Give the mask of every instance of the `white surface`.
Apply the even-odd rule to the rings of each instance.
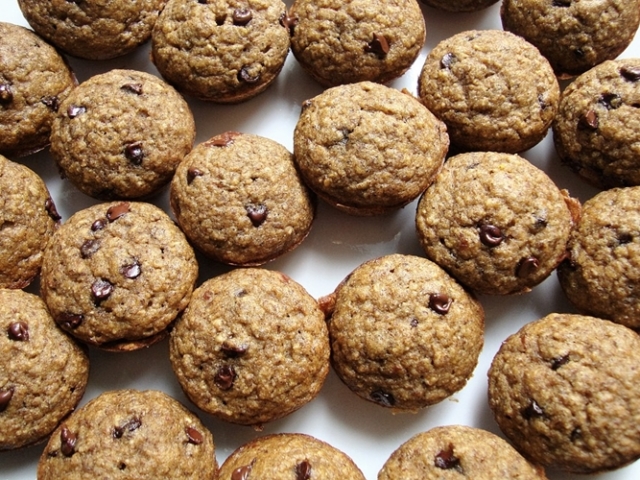
[[[196,411],[214,435],[220,464],[239,445],[259,435],[280,432],[308,433],[328,442],[351,456],[368,480],[372,480],[393,450],[415,433],[440,425],[463,424],[479,427],[500,434],[487,405],[486,372],[502,340],[526,323],[552,312],[573,312],[560,290],[554,274],[530,293],[514,297],[480,297],[486,312],[486,342],[474,376],[463,390],[441,403],[416,414],[392,415],[388,410],[356,397],[331,373],[319,396],[312,402],[288,417],[267,425],[261,434],[250,428],[223,423],[196,409],[183,395],[170,368],[167,341],[145,350],[126,354],[110,354],[92,350],[90,382],[82,404],[106,390],[122,388],[162,389]],[[299,248],[266,267],[284,272],[300,283],[316,298],[330,293],[347,274],[365,260],[393,252],[422,254],[414,231],[415,202],[392,216],[373,218],[348,217],[321,203],[312,232]],[[307,77],[290,54],[279,79],[265,93],[243,104],[232,106],[221,106],[188,99],[196,118],[198,143],[226,130],[234,130],[267,136],[292,150],[292,136],[302,101],[321,93],[321,88]],[[481,12],[470,14],[447,14],[424,7],[427,27],[427,42],[413,68],[391,86],[416,92],[417,78],[427,52],[439,41],[463,30],[501,28],[498,4]],[[97,202],[77,192],[67,181],[61,180],[50,156],[45,152],[19,160],[40,174],[48,185],[64,221],[75,211]],[[572,195],[583,201],[596,193],[558,163],[549,134],[543,142],[523,155],[548,173],[561,188],[568,188]],[[149,60],[149,44],[130,55],[105,62],[89,62],[71,58],[70,62],[80,81],[111,68],[133,68],[158,74]],[[0,453],[0,480],[35,479],[38,458],[44,446],[39,445],[23,450]],[[640,479],[640,461],[626,468],[589,478],[596,480]],[[3,0],[0,20],[27,26],[15,0]],[[201,258],[201,281],[226,270]],[[640,51],[640,39],[636,41],[622,56],[636,56]],[[582,478],[548,471],[551,480]],[[153,200],[168,211],[166,192]]]

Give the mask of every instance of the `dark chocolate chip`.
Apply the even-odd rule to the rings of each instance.
[[[61,444],[60,449],[63,455],[67,457],[71,457],[75,453],[75,449],[77,442],[77,434],[73,433],[65,426],[63,426],[60,433],[60,438]]]
[[[522,259],[519,263],[516,269],[516,276],[520,278],[525,278],[535,273],[538,269],[540,265],[539,260],[535,257],[531,256]]]
[[[114,287],[110,282],[104,279],[96,279],[91,286],[91,290],[95,303],[98,303],[106,299],[113,293]]]
[[[530,404],[521,411],[522,415],[526,420],[530,420],[530,419],[542,417],[544,415],[544,411],[536,401],[532,400]]]
[[[455,470],[463,474],[462,466],[459,458],[454,455],[454,449],[452,444],[449,444],[446,450],[441,450],[434,458],[434,466],[441,469],[446,470]]]
[[[447,295],[442,293],[432,293],[429,297],[429,308],[440,315],[444,315],[448,313],[452,303],[453,299]]]
[[[247,212],[247,215],[251,221],[254,227],[258,227],[263,224],[266,220],[268,215],[268,211],[267,207],[263,204],[255,205],[252,204],[244,206]]]
[[[252,469],[253,464],[247,464],[249,465],[245,465],[238,468],[233,471],[231,476],[231,480],[248,480]]]
[[[124,148],[124,155],[129,161],[135,165],[140,165],[142,162],[145,155],[143,150],[141,141],[137,141],[130,143],[126,144]]]
[[[248,349],[248,345],[243,343],[239,344],[234,344],[225,340],[221,346],[222,351],[227,357],[234,358],[241,356],[246,353]]]
[[[14,394],[14,388],[9,388],[7,389],[0,389],[0,412],[2,412],[6,410]]]
[[[365,47],[365,52],[369,53],[373,53],[382,59],[387,55],[390,49],[389,43],[384,35],[376,33],[374,33],[373,38]]]
[[[240,26],[244,26],[248,24],[252,19],[252,11],[247,8],[238,8],[234,10],[232,17],[234,25]]]
[[[13,93],[11,85],[7,83],[2,83],[0,86],[0,105],[8,105],[12,103],[13,99]]]
[[[297,464],[295,469],[296,475],[296,480],[309,480],[311,477],[311,470],[312,470],[310,462],[306,459],[301,462]]]
[[[552,6],[557,7],[569,7],[571,4],[571,0],[553,0],[552,2]]]
[[[82,114],[86,112],[86,107],[82,106],[70,105],[67,110],[67,114],[70,119],[73,119]]]
[[[187,172],[187,184],[191,184],[196,177],[204,176],[204,172],[195,167],[190,167]]]
[[[624,245],[632,242],[633,240],[633,235],[629,233],[619,233],[617,237],[618,243],[620,245]]]
[[[56,96],[46,96],[41,98],[41,103],[42,103],[47,107],[53,111],[56,112],[58,111],[60,105],[60,101],[58,97]]]
[[[565,354],[552,360],[551,365],[552,370],[557,370],[564,365],[568,363],[570,359],[568,354]]]
[[[204,438],[201,432],[196,429],[196,428],[190,426],[186,428],[186,432],[188,443],[190,443],[195,445],[199,445],[203,443],[204,442]]]
[[[457,62],[457,58],[454,54],[449,52],[450,53],[447,53],[441,58],[440,63],[440,67],[444,69],[450,69],[450,68],[453,64]]]
[[[142,84],[138,83],[130,83],[122,85],[121,89],[125,91],[133,93],[137,95],[142,95],[143,91],[143,87]]]
[[[8,336],[11,340],[18,341],[29,341],[29,330],[28,325],[24,322],[13,322],[9,325],[8,332]]]
[[[575,442],[579,440],[582,436],[582,431],[580,427],[575,427],[572,431],[570,435],[570,438],[571,442]]]
[[[58,222],[62,218],[58,212],[56,208],[55,204],[51,197],[49,197],[45,202],[45,209],[47,212],[50,218],[56,222]]]
[[[478,227],[480,239],[483,244],[489,247],[495,247],[501,244],[504,240],[504,236],[500,228],[494,225],[488,224],[483,224]]]
[[[136,260],[133,261],[135,262],[122,266],[120,270],[123,276],[129,279],[134,279],[140,276],[142,272],[141,271],[141,264]]]
[[[67,329],[74,329],[78,327],[83,322],[84,318],[83,314],[63,313],[56,319],[57,323]]]
[[[259,81],[260,80],[260,76],[259,74],[255,75],[251,75],[249,71],[249,67],[246,66],[241,68],[239,72],[237,77],[239,81],[249,84],[253,84]]]
[[[80,248],[81,257],[85,259],[89,258],[98,251],[101,245],[100,241],[96,239],[89,239],[84,242]]]
[[[133,432],[139,428],[142,424],[140,419],[134,417],[123,424],[119,426],[114,427],[113,432],[113,436],[115,439],[119,439],[123,437],[127,433]]]
[[[215,384],[222,390],[227,390],[231,389],[235,380],[237,375],[233,366],[229,365],[222,365],[218,370],[215,375],[214,380]]]
[[[370,393],[370,397],[373,401],[383,406],[387,407],[391,407],[395,405],[395,399],[392,394],[386,392],[381,390],[376,390]]]
[[[290,16],[288,12],[284,12],[280,17],[280,24],[284,27],[289,31],[290,36],[294,36],[295,27],[298,25],[299,21],[298,17],[294,16]]]
[[[224,147],[233,144],[235,138],[242,134],[239,132],[232,131],[228,131],[214,137],[205,143],[206,146],[220,147]]]
[[[124,202],[112,206],[108,209],[106,213],[106,217],[109,222],[112,222],[118,219],[130,211],[130,205],[128,202]]]
[[[578,124],[581,128],[589,130],[596,130],[599,126],[599,121],[598,114],[594,110],[590,109],[585,114],[580,117]]]
[[[640,80],[640,67],[628,66],[623,66],[620,70],[620,74],[627,80],[631,82],[636,82]]]
[[[106,224],[105,220],[101,219],[98,219],[92,223],[91,228],[92,231],[98,231],[103,229],[106,225]]]
[[[613,110],[618,108],[623,105],[622,99],[620,95],[613,93],[604,93],[599,96],[598,103],[599,103],[609,110]]]

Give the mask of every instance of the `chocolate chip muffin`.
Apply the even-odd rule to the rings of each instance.
[[[410,203],[427,188],[442,165],[449,146],[449,139],[444,125],[412,95],[372,82],[359,82],[330,88],[304,103],[294,133],[294,158],[304,181],[325,201],[344,212],[355,215],[380,215],[392,212]]]
[[[333,298],[322,300],[328,315],[333,367],[340,378],[351,390],[362,398],[398,412],[407,411],[412,412],[441,401],[463,388],[475,369],[483,344],[484,312],[480,303],[442,269],[425,258],[407,255],[392,254],[363,263],[353,271],[334,292]]]
[[[44,440],[77,405],[83,396],[89,375],[89,359],[86,353],[78,344],[59,329],[51,317],[43,301],[36,295],[19,290],[0,289],[0,450],[14,449],[27,446]]]
[[[562,162],[590,184],[601,189],[640,185],[640,163],[635,146],[640,139],[640,114],[637,107],[640,102],[640,59],[620,59],[605,62],[580,75],[563,91],[558,112],[553,124],[554,141],[557,152]]]
[[[306,404],[319,393],[329,370],[329,340],[324,317],[315,299],[299,284],[281,273],[264,269],[248,268],[234,270],[208,280],[195,290],[191,302],[173,329],[170,340],[170,358],[173,369],[182,388],[193,403],[203,410],[225,421],[238,424],[260,427],[265,423],[286,416]]]
[[[34,31],[51,43],[70,55],[90,60],[103,60],[125,55],[147,41],[150,37],[153,26],[167,0],[115,0],[104,2],[27,0],[17,0],[22,13]]]
[[[363,81],[387,83],[405,73],[416,60],[425,41],[426,35],[425,21],[417,0],[341,0],[329,0],[322,2],[311,0],[295,0],[290,9],[287,19],[291,32],[291,49],[303,69],[322,85],[328,87]]]
[[[32,170],[21,164],[15,163],[0,155],[0,288],[26,288],[38,274],[42,265],[44,249],[60,223],[61,219],[44,181]]]
[[[484,9],[498,2],[498,0],[420,0],[421,3],[440,10],[451,12],[472,12]]]
[[[611,320],[634,329],[640,329],[640,279],[637,274],[640,257],[640,214],[638,207],[640,200],[640,186],[612,189],[598,194],[585,202],[580,220],[576,227],[572,232],[568,245],[569,257],[558,267],[558,277],[562,288],[568,299],[581,313]]]
[[[558,81],[550,64],[534,46],[515,34],[500,30],[472,30],[458,33],[438,43],[428,54],[419,76],[418,93],[425,105],[446,124],[452,145],[459,151],[494,151],[515,153],[530,149],[545,137],[557,111],[560,94]]]
[[[92,77],[79,85],[62,103],[52,126],[51,141],[51,153],[63,175],[83,193],[102,200],[143,198],[157,192],[170,181],[178,164],[191,149],[195,138],[195,125],[192,113],[186,101],[177,91],[154,75],[140,71],[115,69]]]
[[[40,458],[38,466],[38,479],[45,480],[62,478],[76,480],[89,478],[182,479],[214,480],[218,479],[213,436],[196,416],[176,400],[161,391],[116,390],[103,393],[72,414],[53,434]]]
[[[565,79],[578,75],[607,60],[613,60],[627,48],[633,39],[640,23],[640,0],[608,0],[595,2],[564,0],[504,0],[501,5],[500,15],[504,29],[521,36],[539,49],[542,54],[548,59],[558,76]]]
[[[494,358],[489,371],[489,403],[498,424],[506,436],[521,453],[536,463],[553,468],[575,473],[596,473],[619,468],[636,460],[640,454],[640,337],[627,327],[593,317],[571,314],[551,314],[539,320],[527,324],[505,341]]]
[[[530,463],[523,457],[504,439],[486,430],[460,425],[436,426],[428,431],[417,433],[397,448],[385,463],[379,473],[378,480],[436,480],[447,478],[463,477],[478,480],[513,479],[526,480],[547,480],[543,469]]]
[[[170,199],[171,207],[179,225],[193,244],[210,258],[230,265],[254,266],[266,263],[297,247],[309,234],[315,215],[315,197],[303,183],[295,167],[292,155],[285,147],[270,139],[255,135],[236,132],[224,132],[197,146],[180,164],[171,184]]]
[[[140,202],[115,202],[95,205],[78,211],[58,229],[45,251],[40,283],[41,294],[56,322],[65,330],[88,344],[115,351],[126,351],[144,347],[164,337],[168,327],[188,303],[198,274],[198,266],[193,250],[183,234],[164,211],[151,204]]]
[[[466,286],[479,293],[497,295],[524,293],[547,278],[566,256],[566,248],[571,230],[580,210],[579,202],[569,197],[568,192],[559,189],[547,174],[519,155],[494,152],[467,152],[449,158],[436,180],[419,201],[416,214],[416,226],[419,239],[427,257],[441,266]]]
[[[254,97],[265,90],[274,82],[281,70],[288,55],[290,45],[289,32],[280,19],[285,18],[286,6],[281,0],[226,0],[222,1],[202,0],[169,0],[153,30],[152,39],[152,60],[163,77],[181,91],[199,99],[221,103],[237,103]]]
[[[219,470],[219,479],[240,479],[259,478],[273,480],[308,480],[312,478],[355,480],[364,480],[365,478],[361,471],[345,453],[323,441],[308,435],[296,433],[283,433],[259,437],[237,448],[225,461]]]
[[[48,146],[51,124],[60,104],[77,84],[76,78],[66,61],[55,49],[32,31],[20,26],[0,21],[0,126],[2,130],[0,137],[0,154],[12,156],[21,156],[36,152]]]

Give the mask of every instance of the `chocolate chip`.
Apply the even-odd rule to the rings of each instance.
[[[451,66],[457,62],[457,58],[453,53],[449,52],[450,53],[447,53],[441,58],[440,63],[440,67],[444,69],[450,69]]]
[[[73,105],[69,106],[67,110],[67,114],[70,119],[73,119],[82,114],[86,112],[86,107],[80,106]]]
[[[392,394],[386,392],[381,390],[378,390],[371,392],[370,397],[373,401],[383,406],[387,407],[391,407],[395,405],[395,399]]]
[[[543,409],[537,403],[535,400],[532,400],[530,404],[521,411],[522,415],[526,420],[530,420],[530,419],[542,417],[544,413]]]
[[[238,8],[234,10],[232,17],[234,25],[241,26],[245,26],[251,21],[252,17],[252,11],[247,8]]]
[[[582,431],[580,427],[575,427],[572,431],[570,435],[570,438],[571,442],[575,442],[581,438],[582,436]]]
[[[569,7],[571,4],[571,0],[553,0],[552,2],[552,6],[557,7]]]
[[[89,258],[98,251],[101,245],[100,241],[96,239],[89,239],[84,242],[80,248],[81,257],[85,259]]]
[[[251,221],[254,227],[258,227],[263,224],[266,220],[268,215],[268,211],[267,207],[263,204],[255,205],[251,204],[245,206],[245,210],[247,211],[247,215]]]
[[[206,146],[223,147],[233,144],[235,138],[242,134],[239,132],[232,131],[228,131],[214,137],[205,143]]]
[[[218,370],[214,377],[214,381],[217,386],[222,390],[227,390],[231,389],[235,380],[237,375],[233,366],[229,365],[222,365]]]
[[[91,290],[95,303],[99,303],[108,298],[112,293],[115,287],[110,282],[104,279],[96,279],[91,286]]]
[[[139,428],[143,424],[139,418],[134,417],[123,424],[119,426],[114,427],[113,432],[113,436],[116,440],[122,438],[124,434],[133,432]]]
[[[41,98],[41,103],[42,103],[47,107],[53,111],[56,112],[58,111],[60,105],[60,101],[58,97],[56,96],[46,96]]]
[[[306,459],[301,462],[297,464],[295,469],[296,475],[296,480],[309,480],[311,477],[311,470],[312,470],[310,462]]]
[[[7,388],[9,389],[4,389],[0,390],[0,412],[2,412],[6,410],[14,394],[14,388]]]
[[[442,293],[432,293],[429,297],[429,308],[440,315],[444,315],[448,313],[452,303],[453,299],[447,295]]]
[[[570,359],[568,354],[566,354],[559,357],[557,357],[552,360],[551,365],[552,370],[558,370],[561,366],[566,365],[569,361]]]
[[[128,202],[124,202],[112,206],[108,209],[106,213],[106,217],[109,222],[113,222],[121,217],[130,211],[130,205]]]
[[[123,276],[129,279],[134,279],[140,276],[142,272],[141,271],[141,264],[137,260],[133,261],[135,262],[122,266],[120,270]]]
[[[248,480],[252,469],[253,464],[247,464],[249,465],[242,466],[238,468],[233,471],[231,476],[231,480]]]
[[[295,27],[298,25],[299,21],[298,17],[294,16],[290,16],[288,12],[284,12],[280,17],[280,24],[284,27],[289,31],[290,36],[293,36],[294,34]]]
[[[56,222],[58,222],[62,218],[59,214],[53,201],[51,197],[49,197],[45,202],[45,209],[47,212],[50,218]]]
[[[141,141],[137,141],[130,143],[126,144],[124,148],[124,155],[129,161],[135,165],[140,165],[142,162],[145,155],[143,150]]]
[[[239,81],[249,84],[253,84],[259,81],[260,80],[260,76],[259,74],[255,75],[251,75],[249,71],[249,67],[245,66],[240,69],[240,70],[237,77]]]
[[[525,278],[533,274],[538,270],[539,266],[539,260],[535,257],[531,256],[522,259],[519,263],[516,269],[516,276],[520,278]]]
[[[374,33],[373,38],[367,45],[365,48],[365,52],[369,53],[373,53],[382,59],[387,55],[390,49],[389,43],[384,35],[376,33]]]
[[[142,95],[143,91],[143,87],[142,84],[138,83],[130,83],[122,85],[121,90],[122,90],[133,93],[137,95]]]
[[[590,109],[583,115],[579,118],[578,126],[584,129],[591,130],[596,130],[599,125],[599,121],[597,113],[594,110]]]
[[[83,314],[63,313],[56,319],[57,323],[67,329],[74,329],[78,327],[83,322],[84,318]]]
[[[417,319],[416,318],[412,318],[410,322],[410,326],[414,328],[418,326],[419,323]]]
[[[204,176],[204,172],[195,167],[190,167],[187,172],[187,184],[191,184],[196,177]]]
[[[12,103],[13,99],[13,94],[11,85],[7,83],[2,83],[0,86],[0,105],[8,105]]]
[[[618,245],[624,245],[632,242],[633,240],[633,235],[630,233],[625,233],[619,233],[617,237]]]
[[[623,105],[622,99],[620,95],[613,93],[604,93],[599,96],[598,103],[599,103],[609,110],[613,110],[618,108]]]
[[[100,218],[92,223],[91,227],[90,227],[92,231],[97,231],[101,230],[106,226],[106,222]]]
[[[200,445],[204,442],[204,438],[201,432],[196,429],[195,428],[190,426],[186,428],[186,432],[187,438],[189,443],[196,445]]]
[[[8,336],[11,340],[18,341],[29,341],[29,330],[28,325],[24,322],[13,322],[9,325],[8,332]]]
[[[221,350],[227,357],[234,358],[244,355],[248,349],[248,345],[243,343],[238,345],[239,344],[234,344],[228,341],[224,341],[221,346]]]
[[[583,58],[585,55],[585,53],[583,49],[581,48],[577,48],[573,50],[574,55],[579,58]]]
[[[640,80],[640,67],[628,66],[623,66],[620,70],[620,74],[627,80],[631,82],[636,82]]]
[[[60,438],[61,444],[60,449],[63,455],[67,457],[71,457],[75,453],[75,449],[77,442],[77,435],[73,433],[65,426],[63,426],[60,433]]]
[[[460,462],[460,459],[454,455],[454,449],[452,444],[449,444],[446,450],[441,450],[434,458],[434,466],[441,469],[446,470],[455,470],[463,474],[463,469]]]
[[[478,227],[480,239],[483,244],[489,247],[495,247],[501,244],[504,240],[504,236],[500,228],[494,225],[488,224],[483,224]]]

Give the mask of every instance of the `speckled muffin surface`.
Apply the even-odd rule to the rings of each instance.
[[[427,431],[416,434],[398,447],[384,464],[378,475],[378,480],[433,480],[461,478],[471,478],[479,480],[511,479],[516,480],[547,480],[543,469],[532,464],[523,457],[504,439],[486,430],[459,425],[447,425],[433,428]]]
[[[44,440],[77,405],[83,396],[89,375],[89,358],[83,349],[57,327],[47,310],[46,306],[38,296],[19,290],[0,289],[0,451],[28,446]]]
[[[397,254],[390,254],[364,263],[354,270],[335,291],[334,307],[330,310],[329,330],[331,342],[333,368],[344,383],[361,398],[398,412],[407,411],[412,412],[441,401],[463,388],[475,369],[483,345],[484,313],[481,304],[443,270],[432,262],[422,257]]]
[[[545,137],[557,111],[560,94],[558,81],[549,63],[534,46],[510,32],[499,30],[472,30],[458,33],[438,43],[428,54],[419,76],[418,85],[418,95],[427,107],[447,125],[452,145],[461,151],[476,150],[515,153],[523,151],[537,144]]]
[[[303,183],[296,170],[292,155],[285,147],[270,139],[255,135],[236,132],[224,132],[195,147],[179,166],[171,184],[170,198],[172,209],[179,225],[195,246],[211,258],[231,265],[254,266],[266,263],[297,247],[309,234],[315,215],[315,197]]]
[[[29,285],[40,271],[44,249],[56,230],[61,219],[44,181],[33,171],[24,165],[13,162],[0,155],[0,288],[23,288]]]
[[[420,0],[421,3],[437,9],[452,12],[473,12],[485,9],[494,4],[499,0]]]
[[[478,293],[503,295],[527,292],[548,277],[565,257],[570,232],[580,208],[578,201],[569,197],[568,192],[559,189],[545,173],[517,154],[489,152],[467,152],[450,158],[432,185],[419,201],[416,214],[416,225],[418,236],[427,257],[440,265],[461,282]]]
[[[521,36],[537,47],[550,62],[559,78],[570,78],[580,74],[605,61],[614,59],[626,49],[633,39],[640,22],[640,0],[605,0],[601,1],[557,0],[552,2],[547,0],[504,0],[501,5],[501,18],[504,29]]]
[[[78,81],[63,57],[50,45],[30,30],[20,26],[4,22],[0,22],[0,97],[0,125],[2,132],[0,139],[0,154],[22,156],[41,150],[48,145],[51,126],[59,105],[74,87]]]
[[[42,296],[56,322],[65,330],[84,342],[116,351],[140,348],[164,336],[167,328],[188,303],[198,274],[198,267],[193,250],[183,234],[164,211],[151,204],[140,202],[114,202],[96,205],[80,210],[60,227],[46,249],[42,269],[40,287]]]
[[[414,97],[390,87],[371,82],[359,82],[331,88],[304,103],[294,133],[294,157],[303,179],[320,197],[338,209],[354,215],[378,215],[391,212],[411,202],[427,188],[442,165],[449,146],[449,140],[445,126]]]
[[[92,478],[163,479],[183,479],[214,480],[218,479],[213,436],[194,414],[177,401],[163,392],[150,390],[142,391],[126,389],[104,392],[71,415],[52,435],[40,458],[38,466],[38,479],[45,480],[63,478],[70,480]]]
[[[277,480],[308,480],[313,478],[326,479],[364,480],[365,478],[361,471],[345,453],[325,442],[309,435],[296,433],[283,433],[259,437],[239,447],[225,460],[220,469],[220,480],[259,478]]]
[[[141,71],[115,69],[83,81],[62,104],[52,126],[51,153],[63,175],[83,193],[102,200],[143,198],[155,193],[170,181],[178,164],[191,149],[195,138],[195,122],[188,104],[177,91],[154,75]]]
[[[281,70],[288,55],[290,45],[289,30],[281,20],[286,17],[286,5],[280,0],[229,0],[219,1],[169,0],[153,30],[152,39],[152,60],[164,78],[183,92],[200,99],[222,103],[235,103],[247,100],[266,90],[276,79]]]
[[[638,272],[640,268],[640,213],[637,208],[640,203],[640,187],[624,187],[601,192],[584,203],[583,212],[577,227],[573,230],[568,246],[569,258],[558,267],[558,276],[562,289],[569,299],[582,313],[608,319],[635,329],[640,329],[640,294],[638,290],[640,283]]]
[[[286,416],[306,404],[319,393],[329,370],[329,341],[324,316],[315,299],[299,284],[281,273],[264,269],[248,268],[235,270],[207,280],[195,290],[191,302],[173,329],[170,340],[170,358],[173,369],[182,388],[193,403],[203,410],[223,420],[236,424],[260,426],[267,422]]]
[[[417,0],[321,0],[295,0],[289,11],[289,20],[292,26],[291,49],[302,68],[324,87],[363,81],[386,83],[400,76],[411,67],[419,54],[426,37],[425,21]]]
[[[21,11],[33,30],[51,43],[70,55],[91,60],[103,60],[125,55],[147,41],[150,37],[153,26],[160,12],[166,3],[166,0],[147,0],[75,1],[18,0]]]
[[[640,114],[637,107],[640,102],[640,59],[619,59],[605,62],[580,75],[563,92],[557,116],[553,123],[554,143],[558,154],[562,162],[590,184],[601,189],[640,185],[640,163],[635,146],[640,139]]]
[[[640,337],[627,327],[594,317],[566,314],[551,314],[539,320],[527,324],[505,341],[494,358],[489,371],[489,403],[498,424],[505,435],[522,454],[541,465],[574,473],[595,473],[616,469],[634,461],[640,456],[640,378]]]

